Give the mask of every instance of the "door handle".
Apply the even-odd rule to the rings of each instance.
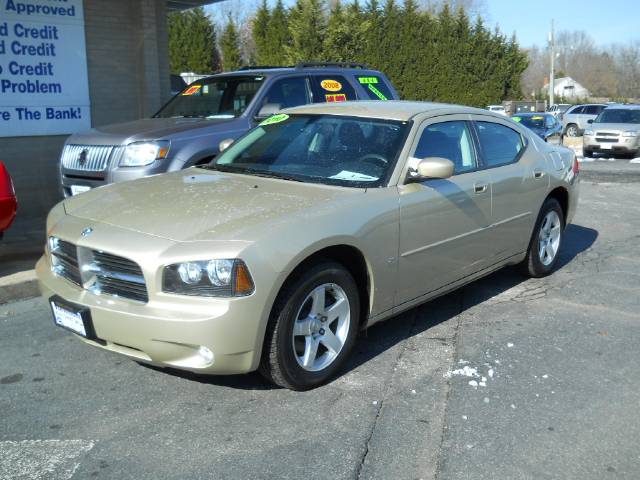
[[[477,183],[475,184],[474,185],[474,191],[476,194],[480,194],[486,192],[488,188],[488,184],[484,183]]]
[[[537,169],[533,171],[534,177],[535,178],[542,178],[544,176],[544,172],[541,170]]]

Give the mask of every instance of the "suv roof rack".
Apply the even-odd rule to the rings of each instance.
[[[277,69],[284,68],[293,68],[293,66],[281,66],[261,65],[252,65],[248,66],[244,66],[240,68],[239,67],[239,71],[254,70]]]
[[[318,67],[331,67],[346,68],[350,68],[369,69],[366,65],[358,63],[348,62],[300,62],[295,65],[296,70],[297,69],[311,68]]]

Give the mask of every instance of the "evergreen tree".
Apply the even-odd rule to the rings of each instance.
[[[291,44],[291,37],[289,29],[289,18],[288,13],[283,4],[282,0],[277,0],[276,4],[272,12],[267,31],[268,44],[267,53],[264,59],[265,65],[280,66],[284,66],[288,64],[288,55],[287,50]]]
[[[328,61],[351,62],[357,62],[361,63],[366,62],[365,55],[367,37],[369,24],[365,19],[361,10],[358,2],[356,1],[344,8],[340,1],[337,0],[331,10],[328,21],[324,41],[323,58]]]
[[[229,14],[221,39],[222,62],[224,71],[231,71],[239,69],[241,65],[240,38],[234,19]]]
[[[290,63],[294,64],[301,61],[313,61],[321,60],[323,56],[323,41],[326,29],[326,25],[324,11],[324,0],[298,0],[290,13],[289,20],[289,29],[291,37],[291,43],[287,49],[287,57]]]
[[[216,44],[216,33],[214,25],[206,14],[203,8],[196,8],[181,12],[175,12],[168,15],[168,41],[170,69],[171,73],[178,74],[182,72],[214,73],[220,70],[220,59]]]
[[[255,50],[256,62],[261,65],[267,65],[269,64],[268,60],[270,56],[270,49],[268,32],[271,16],[269,8],[267,4],[267,0],[263,0],[257,11],[253,20],[252,36],[255,44]]]

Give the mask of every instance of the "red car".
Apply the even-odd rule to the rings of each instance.
[[[3,163],[0,160],[0,237],[2,236],[3,232],[9,228],[15,217],[17,208],[17,201],[12,180]]]

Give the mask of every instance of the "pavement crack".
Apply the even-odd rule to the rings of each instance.
[[[451,378],[445,383],[446,389],[444,403],[442,413],[442,427],[438,444],[438,448],[436,453],[437,461],[434,476],[434,480],[437,480],[440,476],[443,466],[443,451],[447,427],[447,421],[448,407],[452,389],[451,386]],[[459,331],[462,325],[462,316],[465,309],[465,288],[459,289],[459,310],[451,341],[453,351],[452,356],[452,360],[450,364],[450,370],[455,364],[458,357],[458,343]]]
[[[372,439],[385,404],[385,400],[388,396],[389,392],[393,389],[395,373],[407,349],[408,340],[414,336],[418,318],[416,309],[412,309],[412,321],[402,342],[402,346],[394,361],[390,371],[391,379],[388,383],[380,399],[376,405],[376,414],[374,418],[370,429],[366,439],[364,451],[360,458],[357,468],[355,478],[358,480],[362,477],[363,472],[370,448]]]

